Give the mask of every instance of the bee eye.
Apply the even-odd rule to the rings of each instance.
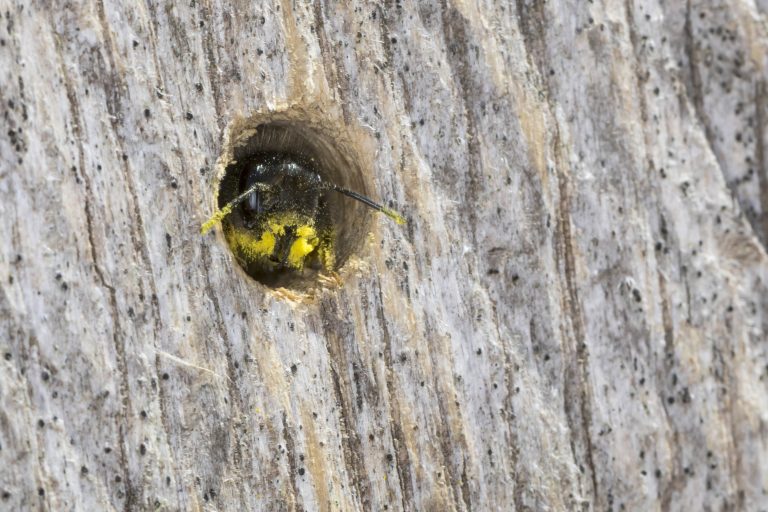
[[[246,215],[259,215],[265,211],[266,197],[266,192],[262,191],[253,191],[243,204],[243,210]],[[259,165],[243,173],[239,189],[239,193],[243,193],[255,184],[263,181],[263,174]]]
[[[247,213],[258,214],[262,212],[262,206],[260,194],[258,191],[253,192],[244,205]]]

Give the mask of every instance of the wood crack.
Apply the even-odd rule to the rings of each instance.
[[[342,453],[345,463],[351,474],[351,482],[364,509],[370,508],[372,494],[370,481],[366,477],[367,473],[363,459],[363,453],[360,437],[355,428],[353,401],[349,391],[353,388],[348,378],[343,381],[339,373],[346,368],[345,363],[346,359],[343,355],[344,349],[342,345],[343,336],[339,335],[335,327],[330,327],[338,325],[338,306],[334,298],[323,299],[320,307],[320,311],[326,342],[326,349],[330,358],[330,366],[335,400],[340,409],[339,425],[342,435]]]
[[[699,61],[697,55],[696,41],[693,32],[692,9],[692,0],[686,0],[686,13],[684,26],[685,48],[688,64],[688,70],[689,78],[685,81],[688,91],[688,95],[691,99],[696,117],[704,130],[705,137],[711,152],[714,156],[722,173],[725,168],[724,163],[715,146],[716,139],[709,116],[707,115],[704,103],[704,94],[702,77],[698,65]],[[732,188],[732,184],[728,185]]]
[[[86,229],[90,255],[98,283],[107,293],[112,329],[112,342],[115,349],[115,356],[119,375],[120,413],[116,420],[119,439],[119,456],[126,490],[124,508],[126,512],[133,509],[137,492],[132,481],[128,456],[128,447],[124,432],[130,422],[129,414],[131,410],[125,339],[120,334],[122,330],[115,289],[108,281],[99,263],[100,259],[97,255],[94,233],[94,217],[92,199],[94,197],[90,175],[84,170],[85,162],[83,140],[82,118],[78,98],[73,81],[66,69],[60,38],[55,35],[56,48],[68,100],[74,138],[78,143],[78,163],[79,173],[85,186],[84,209],[86,221]],[[55,25],[51,19],[51,26],[55,33]]]
[[[466,123],[467,170],[468,180],[465,191],[464,204],[471,205],[466,212],[469,219],[468,226],[473,245],[477,248],[477,232],[478,220],[477,209],[473,206],[478,204],[478,199],[482,182],[482,162],[475,116],[471,103],[473,98],[479,98],[475,91],[482,90],[473,82],[473,71],[469,57],[469,48],[467,22],[455,8],[449,8],[448,0],[441,0],[441,7],[442,23],[444,30],[444,41],[449,57],[448,62],[454,74],[458,78],[459,92],[458,96]]]
[[[392,342],[383,309],[384,300],[380,280],[377,287],[379,294],[376,310],[377,317],[382,330],[382,337],[384,344],[384,359],[386,375],[385,379],[388,398],[388,420],[391,432],[393,445],[396,455],[394,460],[398,477],[398,482],[401,493],[401,502],[402,510],[408,510],[413,508],[412,468],[408,449],[405,443],[405,439],[400,411],[400,405],[395,384],[394,370],[392,359]]]
[[[229,430],[234,438],[233,463],[241,470],[245,472],[246,468],[241,452],[243,441],[241,429],[237,426],[244,413],[244,406],[242,398],[237,390],[241,389],[236,373],[232,351],[233,347],[233,341],[228,335],[224,323],[224,318],[216,292],[210,281],[210,274],[206,272],[205,279],[207,294],[213,306],[216,317],[214,321],[220,338],[224,345],[224,355],[226,360],[227,370],[226,388],[230,403],[234,411],[229,420]],[[201,254],[205,269],[211,267],[210,254],[207,244],[202,246]],[[247,503],[245,497],[247,493],[243,479],[238,479],[237,487],[242,504]]]
[[[471,509],[470,496],[465,494],[465,488],[458,470],[451,457],[460,450],[462,454],[467,451],[466,443],[462,442],[463,433],[453,431],[449,422],[450,414],[446,405],[446,400],[438,374],[433,374],[432,383],[434,388],[438,414],[435,416],[436,426],[438,430],[436,443],[439,447],[443,462],[448,478],[445,479],[451,490],[453,499],[456,506],[463,504],[466,510]],[[432,368],[438,368],[444,364],[437,360],[442,356],[433,350],[429,350],[430,363]],[[435,328],[428,323],[426,327],[426,332],[436,332]],[[454,437],[459,437],[458,442]]]
[[[286,445],[286,457],[288,461],[289,469],[289,479],[293,495],[293,501],[292,505],[295,510],[304,510],[304,508],[299,490],[296,482],[297,476],[295,445],[294,441],[287,423],[287,415],[285,411],[283,411],[282,418],[283,435]]]
[[[565,171],[559,171],[557,175],[558,194],[557,233],[555,256],[562,270],[561,278],[566,289],[561,300],[563,309],[570,321],[571,333],[564,333],[563,345],[565,349],[564,360],[566,361],[564,369],[564,408],[569,421],[574,443],[580,443],[584,446],[586,462],[589,469],[591,488],[595,509],[599,505],[600,499],[597,472],[594,457],[594,448],[591,434],[592,420],[591,406],[592,400],[592,392],[589,380],[589,354],[586,342],[583,314],[577,288],[577,281],[573,234],[571,228],[570,181]],[[560,163],[560,138],[559,127],[555,123],[553,145],[556,160]],[[572,390],[571,383],[576,385]]]
[[[768,123],[768,82],[764,80],[757,80],[755,84],[755,99],[756,115],[755,132],[756,146],[755,150],[760,208],[759,218],[755,226],[758,238],[764,249],[768,252],[768,156],[766,152],[766,123]]]

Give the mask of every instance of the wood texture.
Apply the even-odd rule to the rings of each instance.
[[[768,4],[765,0],[423,1],[53,1],[0,0],[0,240],[0,509],[20,510],[768,510],[768,103]],[[408,216],[405,228],[374,215],[371,235],[341,273],[344,283],[299,300],[249,281],[234,262],[219,232],[200,237],[199,224],[212,212],[217,166],[231,127],[252,115],[287,111],[338,130],[366,159],[371,192]]]

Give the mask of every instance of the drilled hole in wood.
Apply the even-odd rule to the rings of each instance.
[[[295,121],[280,120],[261,123],[244,128],[233,138],[217,189],[217,208],[222,212],[221,225],[225,238],[237,261],[249,276],[266,285],[302,289],[312,287],[320,274],[332,274],[344,265],[350,256],[361,248],[370,227],[370,209],[364,203],[346,195],[338,189],[367,195],[367,187],[361,167],[354,156],[338,148],[328,135]]]

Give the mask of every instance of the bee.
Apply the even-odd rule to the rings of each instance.
[[[401,215],[363,195],[322,178],[315,168],[314,160],[306,157],[277,152],[253,155],[242,164],[235,166],[235,172],[226,172],[219,190],[219,208],[201,227],[201,234],[205,234],[217,224],[222,223],[225,237],[236,258],[250,275],[260,277],[298,272],[306,268],[328,271],[335,269],[335,245],[336,233],[329,203],[336,194],[358,201],[372,209],[381,212],[399,224],[406,223]]]

